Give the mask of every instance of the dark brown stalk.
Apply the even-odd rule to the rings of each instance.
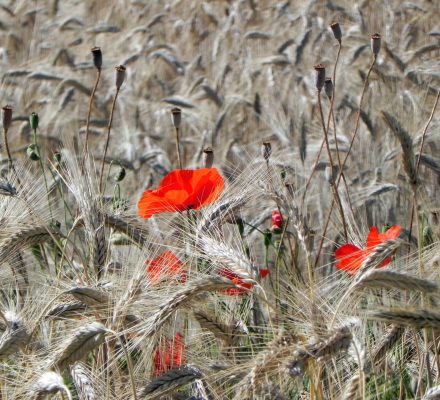
[[[13,164],[11,155],[8,143],[8,129],[4,129],[4,136],[5,148],[7,153],[9,169],[12,170],[16,178],[18,183],[20,184],[19,176],[18,175]]]
[[[88,111],[86,125],[86,130],[84,146],[84,153],[83,166],[84,164],[84,160],[88,153],[88,144],[89,134],[90,124],[91,112],[94,98],[100,79],[101,73],[101,69],[100,67],[97,71],[96,80],[89,100]]]
[[[116,101],[120,90],[119,86],[118,88],[117,86],[115,95],[112,104],[110,117],[107,129],[107,135],[105,147],[101,165],[101,167],[99,185],[100,193],[102,189],[102,182],[103,178],[104,168],[108,147],[110,136],[111,129]]]
[[[180,153],[180,143],[179,132],[179,128],[177,127],[175,128],[176,142],[176,148],[177,156],[179,167],[179,169],[182,169],[182,163]]]

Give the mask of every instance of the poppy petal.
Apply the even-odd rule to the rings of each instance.
[[[205,168],[196,170],[178,170],[170,172],[162,181],[158,189],[145,191],[138,203],[139,215],[144,218],[149,218],[158,213],[167,212],[184,211],[190,209],[198,209],[207,205],[216,200],[224,188],[224,180],[215,168]]]
[[[370,230],[367,240],[367,242],[366,247],[369,248],[374,247],[378,245],[382,242],[380,238],[380,235],[377,228],[375,227],[371,227]]]
[[[171,277],[177,275],[185,275],[184,280],[186,282],[186,272],[183,267],[183,263],[170,251],[165,251],[164,253],[152,260],[146,261],[147,267],[147,272],[152,283],[155,283],[164,277]]]
[[[336,268],[343,270],[353,275],[361,266],[364,259],[368,256],[368,252],[362,250],[351,244],[345,244],[336,250],[334,257],[341,261],[337,264],[336,263]]]
[[[268,275],[269,271],[268,269],[261,269],[260,272],[260,274],[263,279]]]
[[[390,240],[396,240],[400,234],[401,232],[401,227],[396,225],[387,230],[383,235],[383,241]]]

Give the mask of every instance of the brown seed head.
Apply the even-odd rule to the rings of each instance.
[[[261,152],[261,153],[263,157],[266,161],[269,160],[271,153],[272,149],[271,148],[271,143],[267,141],[266,141],[262,143]]]
[[[377,56],[380,50],[381,46],[381,35],[378,33],[376,33],[371,36],[371,47],[373,54],[373,55]]]
[[[126,73],[126,67],[122,65],[120,65],[114,68],[116,68],[116,88],[119,89],[122,85],[125,79]]]
[[[12,107],[8,105],[6,105],[6,106],[2,108],[2,121],[4,130],[8,130],[11,125],[12,121]]]
[[[93,57],[93,62],[95,67],[99,70],[101,69],[102,65],[102,53],[100,47],[93,47],[91,50]]]
[[[332,79],[331,77],[327,77],[325,80],[324,89],[327,96],[331,101],[333,94],[333,84]]]
[[[342,34],[340,26],[338,22],[332,22],[330,26],[331,29],[336,40],[341,44]]]
[[[172,109],[171,109],[173,125],[177,130],[180,126],[181,122],[181,117],[182,113],[180,108],[176,107]]]
[[[314,66],[314,68],[316,72],[316,77],[315,81],[317,90],[320,92],[322,89],[324,85],[326,76],[326,73],[324,65],[320,64],[318,64]]]
[[[204,168],[212,168],[213,163],[214,159],[214,154],[212,148],[208,147],[203,150],[203,160]]]

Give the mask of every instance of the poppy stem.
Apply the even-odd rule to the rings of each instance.
[[[179,128],[177,127],[175,128],[176,142],[176,150],[179,167],[179,169],[182,169],[182,163],[180,153],[180,143],[179,132]]]
[[[4,128],[4,140],[6,152],[7,154],[9,167],[13,172],[17,179],[18,184],[20,184],[20,181],[17,173],[13,164],[11,155],[8,143],[8,129]]]
[[[426,134],[435,112],[440,98],[440,89],[439,89],[430,115],[428,120],[423,130],[422,134],[421,145],[420,143],[419,153],[417,157],[415,169],[415,177],[414,179],[417,183],[417,178],[421,160],[421,157],[424,145]],[[409,239],[411,238],[412,232],[413,221],[415,209],[415,205],[412,206],[409,227]],[[414,200],[416,197],[416,193],[414,190]],[[409,252],[411,250],[408,250],[408,254]]]
[[[318,106],[321,119],[322,127],[324,134],[325,142],[329,160],[330,164],[331,174],[332,175],[330,184],[333,194],[335,200],[339,210],[343,224],[344,234],[345,240],[348,240],[347,226],[342,205],[337,188],[337,185],[334,184],[333,173],[333,167],[334,165],[329,144],[328,135],[328,131],[326,127],[323,113],[322,108],[321,96],[321,92],[317,91]],[[331,109],[329,116],[330,118]],[[339,172],[342,173],[342,171]]]
[[[99,190],[101,193],[102,186],[102,182],[106,157],[110,136],[115,106],[119,91],[120,90],[117,86],[116,91],[115,96],[114,96],[112,104],[110,117],[107,129],[107,135],[105,147],[101,165],[100,175],[99,182]]]
[[[97,74],[95,83],[89,100],[87,117],[86,124],[86,129],[84,147],[84,155],[82,163],[81,170],[83,170],[86,157],[87,157],[89,149],[88,148],[88,143],[90,128],[90,123],[91,113],[94,97],[100,80],[101,72],[101,68],[97,68]]]

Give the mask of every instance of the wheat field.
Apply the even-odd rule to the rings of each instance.
[[[436,152],[440,147],[440,5],[439,1],[253,0],[88,0],[3,0],[0,4],[0,60],[2,121],[0,154],[0,399],[178,399],[186,400],[299,399],[322,400],[377,399],[440,399],[440,158]]]

